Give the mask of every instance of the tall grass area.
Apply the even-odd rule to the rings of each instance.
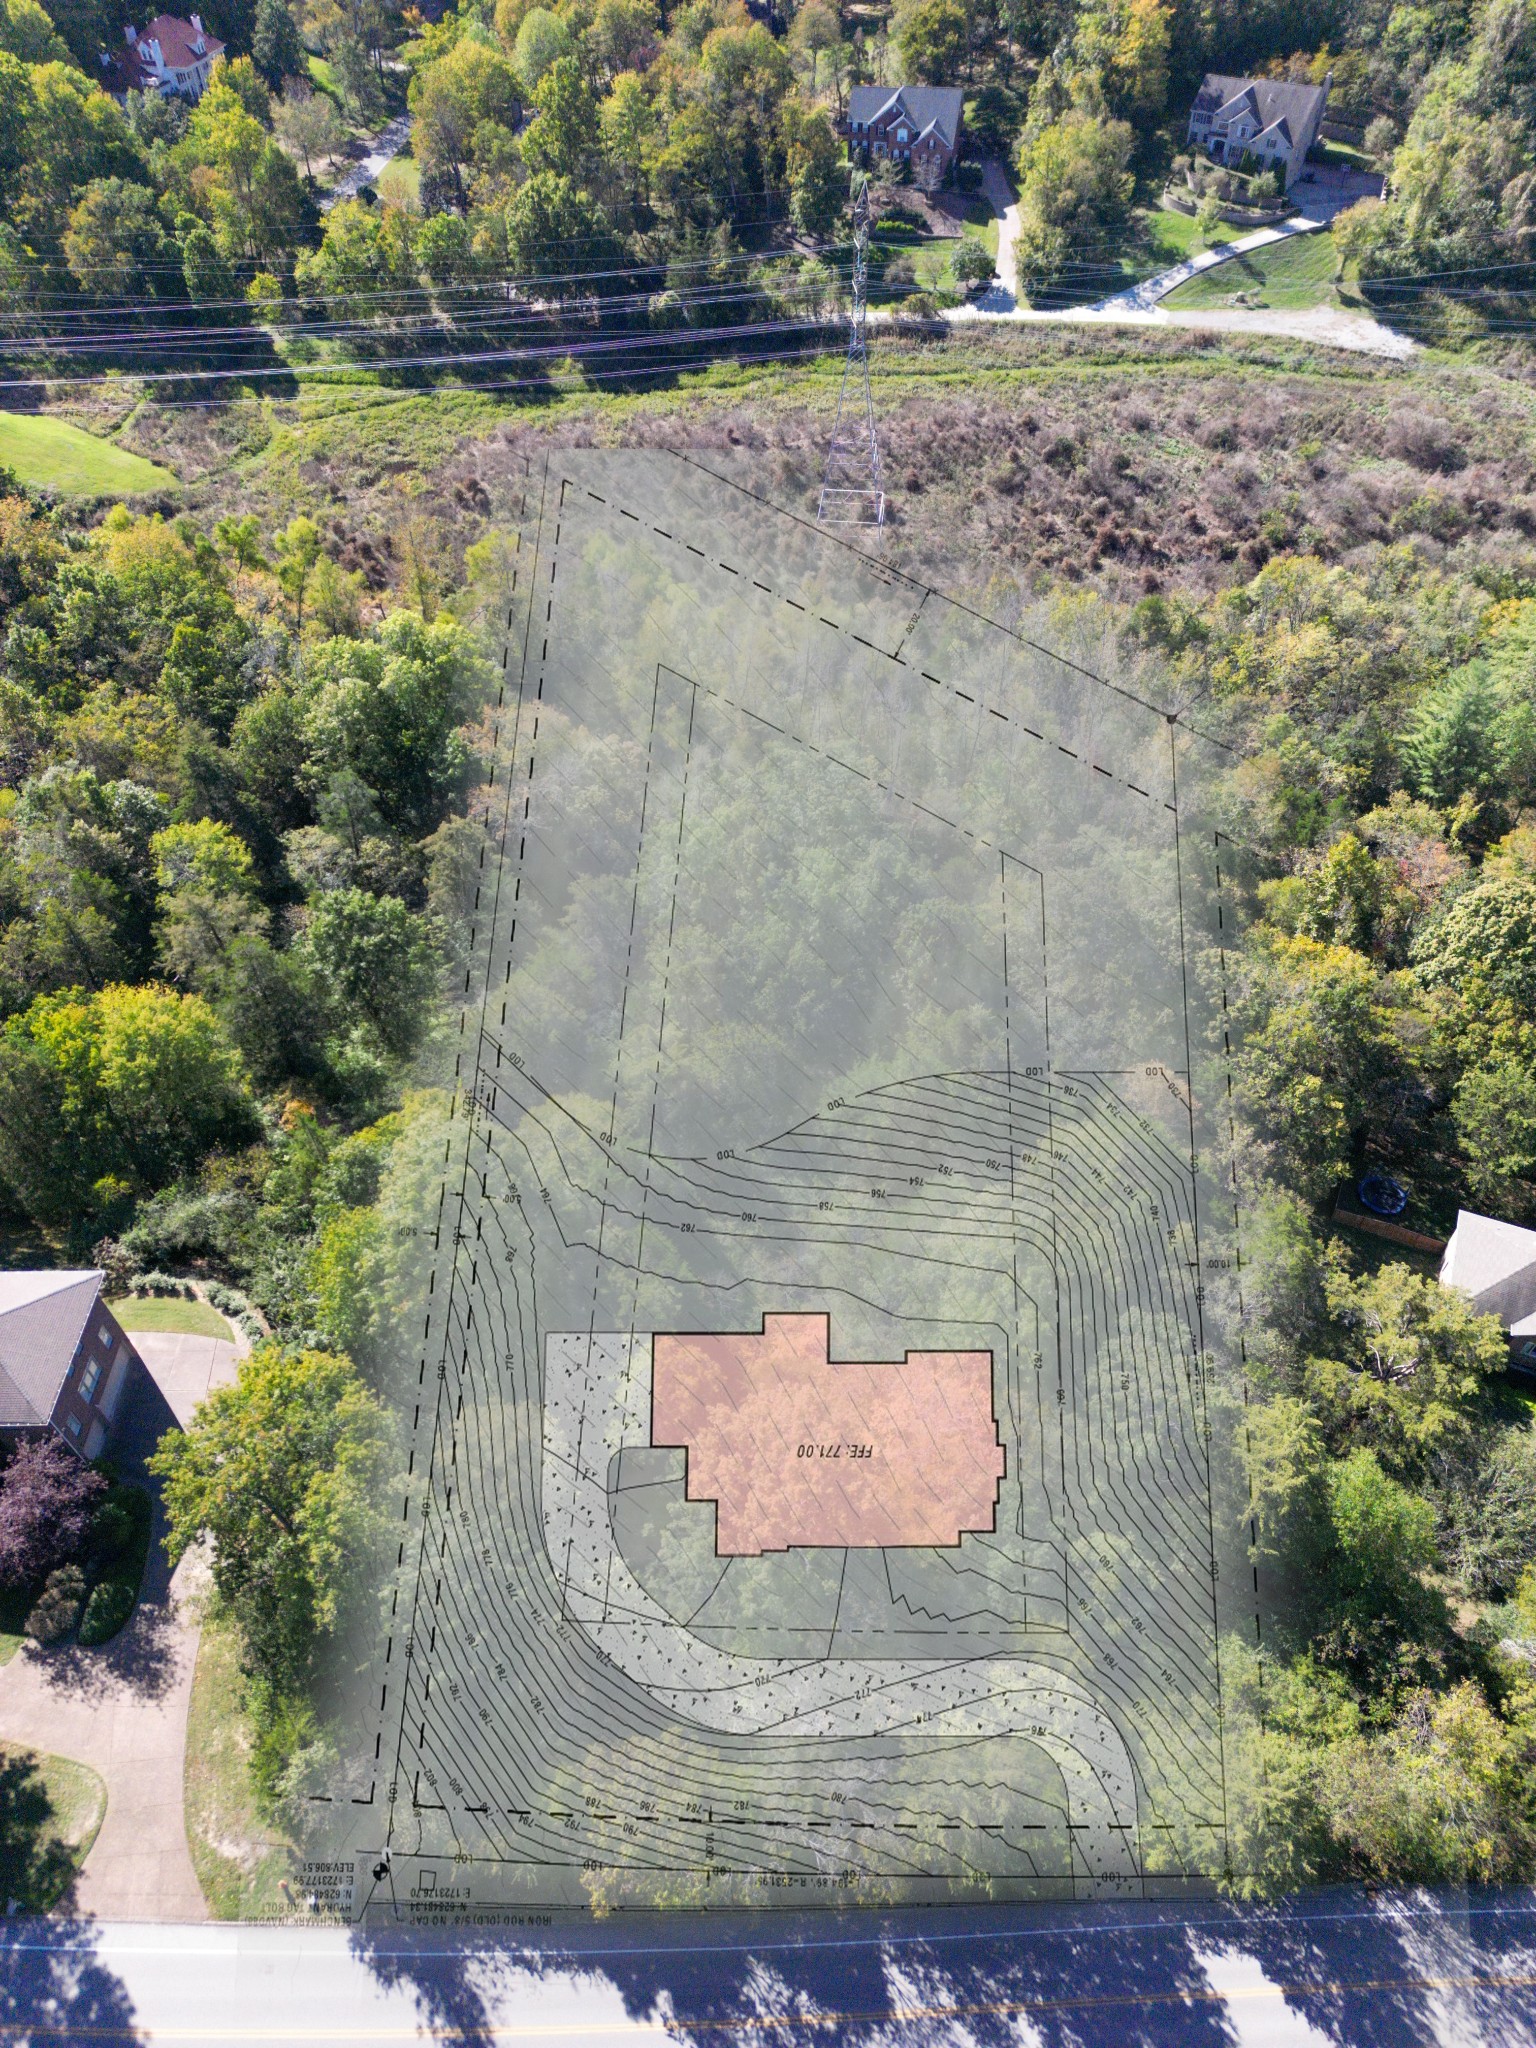
[[[252,1735],[245,1713],[239,1639],[230,1625],[212,1619],[203,1625],[188,1714],[184,1783],[185,1823],[192,1862],[213,1918],[224,1920],[281,1918],[295,1909],[296,1900],[281,1888],[291,1866],[291,1846],[261,1818],[252,1788],[250,1766]]]

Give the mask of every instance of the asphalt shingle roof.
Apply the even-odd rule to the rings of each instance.
[[[963,96],[960,88],[907,86],[893,88],[884,86],[855,86],[850,90],[848,117],[851,123],[872,123],[889,109],[903,110],[919,134],[933,126],[950,149],[955,145],[962,113]]]
[[[1283,123],[1291,136],[1302,132],[1323,99],[1326,88],[1297,82],[1221,74],[1206,74],[1194,102],[1195,111],[1217,113],[1240,99],[1247,102],[1263,129]]]
[[[38,1427],[49,1421],[88,1320],[98,1300],[103,1274],[98,1270],[0,1272],[0,1427]]]
[[[1439,1277],[1443,1284],[1464,1290],[1484,1312],[1498,1314],[1506,1328],[1522,1334],[1518,1328],[1536,1313],[1536,1232],[1514,1224],[1461,1210],[1443,1258]]]

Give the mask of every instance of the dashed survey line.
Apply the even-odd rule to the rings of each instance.
[[[810,612],[806,606],[755,577],[749,577],[752,587],[779,601],[790,609],[816,621],[830,630],[846,636],[872,653],[918,676],[933,687],[1006,724],[1012,725],[1032,738],[1046,745],[1054,744],[1057,751],[1078,762],[1088,771],[1120,785],[1150,803],[1160,802],[1155,795],[1126,776],[1082,756],[1072,749],[1054,741],[1016,716],[962,690],[957,686],[909,661],[897,650],[886,649],[851,628],[819,612]],[[707,555],[693,543],[679,540],[676,535],[641,515],[583,486],[585,496],[639,525],[674,546],[679,546],[707,565],[741,580],[743,572],[725,560]],[[1177,815],[1177,804],[1161,799],[1163,808]],[[786,735],[802,745],[811,745],[790,732]],[[1173,714],[1161,713],[1170,725],[1177,721]],[[990,845],[994,843],[967,832],[967,836],[978,838],[978,843]],[[950,825],[954,822],[941,817],[939,813],[929,812],[942,822]],[[911,630],[910,626],[902,635],[903,642]],[[572,480],[563,480],[562,489]],[[866,780],[875,781],[873,777],[865,776]],[[964,826],[954,828],[964,831]],[[838,762],[842,767],[849,764]],[[863,771],[851,770],[857,774]]]

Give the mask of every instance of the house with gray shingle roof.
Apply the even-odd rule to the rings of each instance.
[[[861,85],[850,89],[847,117],[838,125],[848,142],[850,157],[888,158],[899,163],[909,163],[919,184],[937,185],[947,173],[959,148],[962,113],[961,88],[904,85],[896,87]]]
[[[99,1456],[109,1440],[142,1365],[135,1350],[101,1296],[102,1271],[88,1270],[0,1272],[0,1436],[13,1438],[56,1433],[88,1460]]]
[[[1511,1364],[1523,1372],[1536,1373],[1536,1231],[1461,1209],[1443,1255],[1439,1275],[1440,1284],[1466,1292],[1479,1312],[1498,1316],[1511,1346]]]
[[[1271,79],[1206,73],[1192,106],[1187,139],[1218,163],[1236,167],[1246,155],[1280,174],[1282,185],[1288,188],[1318,136],[1331,84],[1331,72],[1321,86]]]

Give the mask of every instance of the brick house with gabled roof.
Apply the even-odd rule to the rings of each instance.
[[[102,57],[106,88],[121,100],[131,90],[168,96],[175,94],[195,102],[206,89],[214,62],[225,53],[226,44],[206,31],[199,15],[186,18],[158,14],[142,31],[129,24],[124,29],[125,47]]]
[[[101,1270],[0,1272],[0,1436],[12,1439],[55,1433],[88,1460],[102,1455],[143,1364],[101,1296]]]
[[[1331,72],[1320,87],[1291,81],[1207,73],[1192,104],[1187,138],[1217,162],[1234,167],[1247,155],[1280,174],[1283,186],[1288,187],[1318,136],[1331,84]]]
[[[862,85],[851,88],[847,116],[838,127],[847,140],[851,157],[867,151],[871,157],[910,163],[919,183],[937,185],[947,173],[959,149],[963,102],[960,88],[908,86],[891,87]]]

